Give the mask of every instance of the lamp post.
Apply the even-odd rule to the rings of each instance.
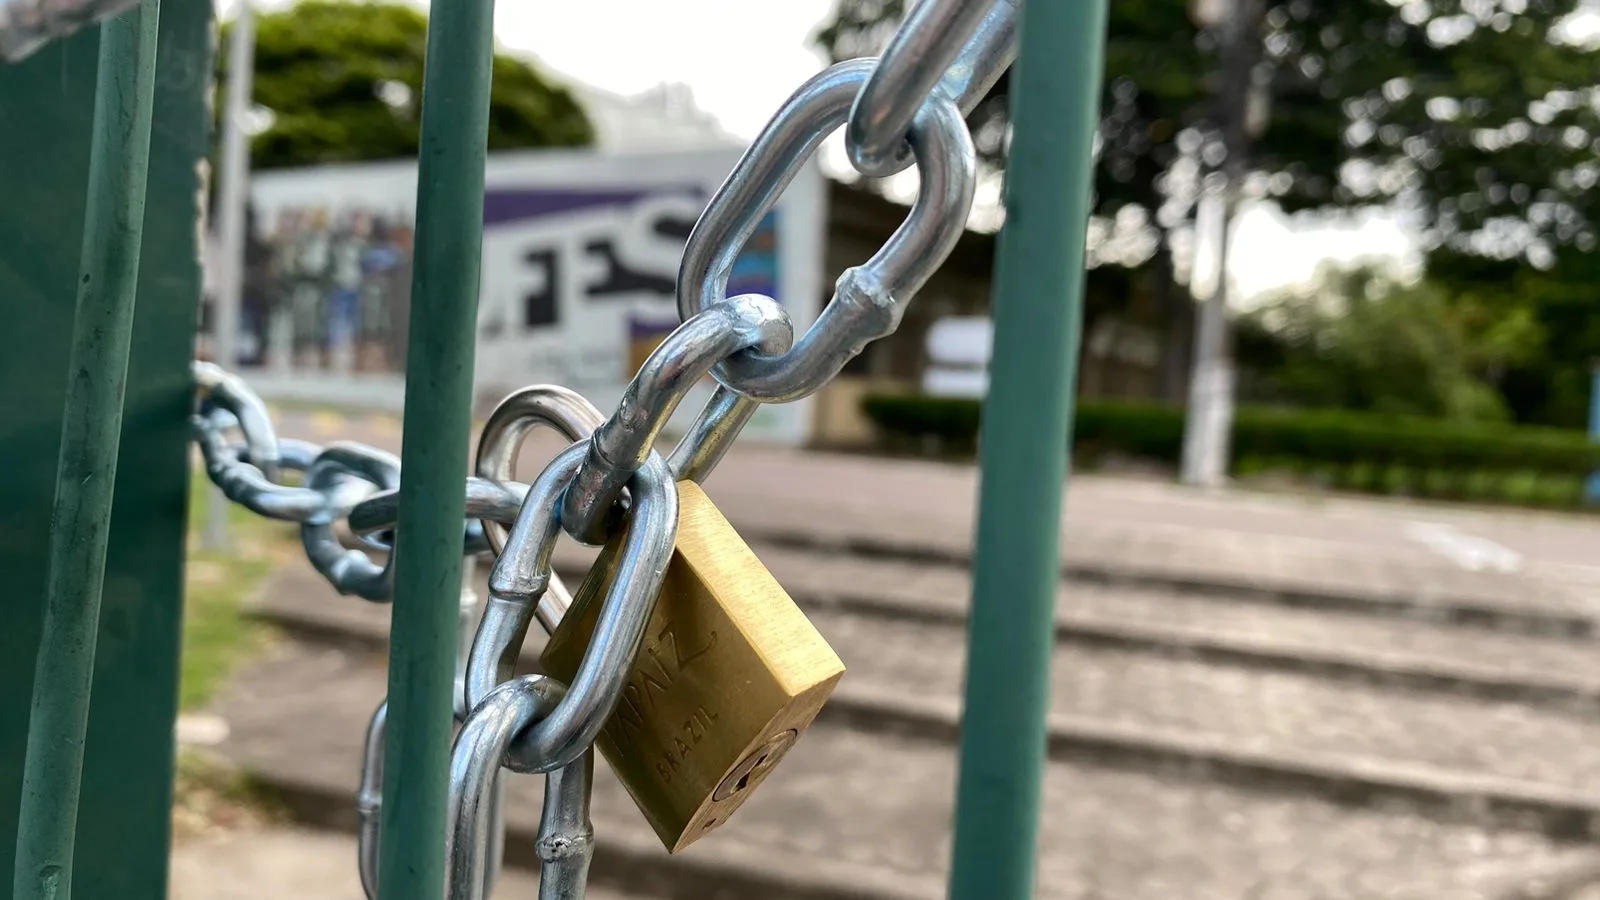
[[[1208,487],[1221,486],[1225,477],[1233,413],[1234,369],[1228,337],[1227,309],[1230,289],[1227,262],[1235,225],[1235,214],[1245,175],[1250,139],[1264,131],[1267,116],[1266,93],[1254,76],[1260,46],[1258,27],[1263,15],[1263,0],[1189,0],[1189,12],[1195,23],[1206,28],[1220,28],[1222,39],[1220,53],[1222,78],[1212,123],[1220,133],[1225,155],[1220,186],[1221,222],[1217,242],[1217,283],[1199,311],[1188,395],[1180,479],[1187,484]]]

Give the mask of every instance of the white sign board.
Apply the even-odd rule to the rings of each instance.
[[[487,169],[475,382],[480,394],[502,395],[529,383],[557,383],[578,391],[609,412],[647,354],[678,324],[674,283],[683,246],[701,210],[738,161],[739,149],[636,155],[549,151],[490,155]],[[259,174],[252,186],[258,228],[277,253],[303,261],[276,291],[288,299],[261,321],[292,319],[294,337],[278,355],[293,355],[295,371],[336,359],[355,374],[375,366],[396,374],[400,365],[369,360],[394,359],[396,339],[384,339],[404,316],[376,308],[400,305],[408,287],[410,232],[414,218],[416,168],[408,163],[324,167]],[[814,164],[800,174],[744,250],[729,285],[729,294],[762,292],[788,309],[798,334],[815,319],[823,290],[824,183]],[[764,405],[744,432],[753,439],[796,444],[809,436],[809,403]],[[672,423],[680,429],[691,421],[715,385],[707,378],[681,403]],[[303,352],[302,320],[319,323],[318,340],[355,346],[343,354]],[[287,249],[314,222],[330,236],[310,240],[309,252]]]
[[[930,325],[925,345],[929,361],[923,372],[922,389],[928,395],[979,398],[986,396],[988,385],[988,369],[992,348],[992,323],[989,318],[976,316],[947,316]]]

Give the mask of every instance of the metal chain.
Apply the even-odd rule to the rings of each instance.
[[[954,101],[964,114],[971,114],[1015,58],[1018,0],[1000,0],[989,4],[958,0],[920,0],[886,46],[869,81],[857,95],[850,114],[845,145],[852,166],[868,177],[885,177],[903,170],[914,160],[905,137],[926,97],[934,94]]]
[[[766,402],[787,402],[813,394],[870,342],[894,332],[906,304],[949,253],[965,229],[976,183],[976,154],[959,109],[949,100],[934,94],[919,109],[908,136],[919,163],[920,189],[907,219],[870,261],[841,274],[834,295],[817,319],[786,354],[768,355],[752,349],[733,354],[710,371],[718,382],[750,398]],[[795,92],[741,158],[691,231],[677,281],[679,311],[685,321],[720,300],[742,247],[787,186],[827,136],[845,121],[854,99],[876,70],[873,60],[851,60],[829,67]]]
[[[707,205],[688,238],[677,281],[680,324],[645,361],[608,418],[572,390],[538,385],[509,394],[492,413],[479,440],[473,476],[465,481],[464,555],[494,554],[489,596],[458,662],[457,718],[463,723],[452,752],[448,842],[448,896],[481,900],[488,895],[498,861],[500,769],[546,773],[545,809],[540,829],[541,899],[571,900],[582,897],[594,843],[588,810],[594,739],[615,707],[644,636],[677,534],[677,479],[703,480],[714,469],[759,404],[795,401],[816,392],[869,343],[895,331],[907,304],[954,248],[970,213],[976,176],[975,151],[964,119],[1014,58],[1018,0],[922,0],[895,34],[882,58],[842,61],[807,81],[782,105]],[[346,442],[324,446],[277,439],[263,404],[240,379],[206,363],[195,363],[200,404],[190,423],[210,477],[231,499],[265,516],[298,523],[312,565],[340,592],[383,601],[392,594],[392,552],[382,564],[341,542],[339,524],[352,542],[389,551],[399,519],[400,462],[388,453]],[[734,262],[758,224],[829,133],[844,125],[850,162],[866,176],[883,177],[917,163],[920,188],[905,221],[870,259],[840,276],[834,295],[810,328],[796,340],[787,312],[769,296],[725,294]],[[533,622],[553,631],[572,601],[552,569],[553,548],[562,531],[585,543],[621,542],[591,641],[570,686],[542,676],[512,677],[512,667]],[[363,884],[373,898],[384,706],[369,727],[361,792]],[[514,462],[529,431],[542,424],[573,442],[527,485],[513,480]],[[720,385],[666,460],[655,445],[682,398],[708,373]]]
[[[544,721],[565,701],[560,683],[539,675],[523,675],[500,685],[475,708],[457,736],[450,767],[445,891],[451,900],[484,900],[488,893],[482,873],[486,867],[486,836],[493,833],[495,809],[494,789],[503,760],[515,740]],[[593,749],[586,746],[574,760],[547,773],[543,809],[536,848],[540,859],[540,900],[571,900],[584,896],[594,842],[589,806],[593,767]]]
[[[308,560],[339,592],[382,602],[392,597],[392,563],[377,564],[360,551],[345,547],[338,536],[341,530],[372,550],[386,552],[392,548],[392,532],[397,523],[400,462],[393,454],[353,442],[337,442],[328,446],[278,437],[262,400],[243,380],[207,362],[193,363],[200,407],[190,418],[192,436],[201,452],[209,479],[232,500],[264,517],[300,524]],[[485,530],[489,523],[502,528],[514,521],[527,485],[469,477],[465,486],[469,520],[463,526],[463,554],[469,557],[498,551]],[[571,599],[563,584],[553,576],[550,592]],[[300,473],[300,484],[288,484],[285,473]],[[229,440],[230,431],[240,431],[242,439]]]
[[[614,708],[640,646],[670,559],[677,530],[677,491],[663,460],[652,451],[646,463],[630,477],[631,505],[615,572],[601,605],[593,636],[564,699],[548,715],[518,738],[506,755],[506,765],[515,771],[545,772],[568,765],[589,746]],[[508,676],[551,575],[551,555],[561,530],[557,506],[589,449],[580,442],[559,454],[530,486],[507,543],[489,575],[490,595],[469,657],[466,688],[468,706],[475,709],[485,696]]]
[[[615,412],[592,433],[587,453],[562,501],[561,520],[565,529],[581,542],[602,543],[608,534],[603,514],[613,506],[623,486],[645,463],[660,432],[688,390],[721,361],[746,348],[757,348],[766,353],[784,353],[793,341],[793,329],[786,312],[771,298],[753,294],[733,297],[707,307],[678,326],[646,360],[623,393]],[[730,441],[734,434],[717,432],[721,441]]]
[[[358,871],[366,900],[379,900],[379,839],[382,822],[382,789],[387,718],[387,699],[375,711],[368,725],[356,804],[359,822],[358,835]],[[494,785],[494,795],[491,800],[483,888],[484,897],[489,895],[501,869],[505,833],[504,816],[503,781]],[[475,577],[473,559],[468,557],[463,570],[458,623],[463,638],[470,638],[473,620],[479,611],[479,597],[473,586]],[[454,717],[459,722],[465,722],[469,711],[465,706],[464,682],[466,662],[471,644],[469,639],[458,644]]]

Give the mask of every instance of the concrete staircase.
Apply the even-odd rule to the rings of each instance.
[[[1099,570],[1080,552],[1067,571],[1058,608],[1037,895],[1044,898],[1576,898],[1600,867],[1600,854],[1587,848],[1600,817],[1600,663],[1583,614],[1565,598],[1497,593],[1378,592],[1209,577],[1168,560]],[[849,670],[824,715],[732,822],[677,856],[668,857],[603,763],[597,767],[593,817],[599,842],[592,881],[622,894],[656,898],[938,898],[948,863],[968,583],[964,556],[954,550],[835,543],[738,521],[763,559],[840,653]],[[364,722],[384,694],[388,608],[338,596],[305,566],[278,572],[254,608],[285,637],[240,671],[216,706],[231,728],[222,750],[284,796],[303,821],[350,830]],[[542,780],[512,776],[508,861],[530,866]],[[576,582],[593,552],[565,542],[556,567]],[[530,637],[523,665],[531,666],[539,641]]]

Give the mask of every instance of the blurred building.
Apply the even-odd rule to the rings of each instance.
[[[920,390],[928,359],[926,344],[930,327],[943,317],[984,315],[988,313],[995,240],[992,234],[968,230],[954,252],[909,307],[896,334],[874,343],[818,396],[813,441],[825,445],[852,445],[871,440],[870,426],[859,411],[860,397],[869,392]],[[1182,398],[1186,385],[1190,316],[1162,314],[1166,303],[1140,279],[1129,278],[1123,269],[1094,269],[1088,277],[1089,302],[1080,364],[1079,389],[1083,396],[1137,399]],[[692,92],[686,85],[664,84],[638,95],[622,96],[558,75],[573,90],[596,126],[598,148],[606,152],[643,152],[744,145],[695,103]],[[841,272],[868,259],[903,220],[908,209],[858,184],[830,181],[826,200],[828,212],[823,284],[827,296]]]
[[[252,215],[239,363],[257,370],[258,379],[310,376],[319,383],[360,390],[389,404],[397,401],[405,347],[410,275],[411,219],[398,200],[395,208],[308,209],[306,215],[328,220],[289,223],[300,238],[257,237],[262,224]],[[867,444],[874,435],[860,410],[860,398],[871,392],[920,392],[930,360],[926,347],[930,328],[944,317],[988,316],[996,236],[968,229],[948,259],[909,306],[896,333],[871,345],[814,398],[809,443],[834,447]],[[1079,393],[1098,397],[1182,398],[1183,380],[1173,383],[1172,330],[1164,325],[1163,302],[1126,270],[1107,267],[1090,271]],[[558,75],[573,91],[593,122],[600,154],[727,155],[745,144],[698,106],[686,85],[662,85],[637,95],[623,96]],[[814,279],[817,309],[827,302],[840,273],[869,259],[904,220],[909,208],[861,185],[828,180],[823,194],[821,270]],[[215,243],[209,234],[204,252],[208,298],[218,282]],[[1179,321],[1176,346],[1187,347],[1187,326]],[[210,316],[202,308],[201,356]],[[274,303],[292,306],[291,313],[267,313]],[[338,379],[315,378],[318,373],[339,375]]]
[[[871,344],[818,396],[813,443],[832,446],[864,445],[872,440],[871,425],[858,410],[863,394],[922,391],[930,359],[927,348],[929,331],[941,318],[989,315],[996,235],[968,229],[943,265],[908,306],[895,334]],[[1170,347],[1186,350],[1192,318],[1162,312],[1173,304],[1163,299],[1145,274],[1105,265],[1088,272],[1083,341],[1080,355],[1079,394],[1088,397],[1180,401],[1186,388],[1186,352],[1172,356]],[[877,250],[905,218],[908,208],[859,185],[830,181],[828,193],[828,220],[823,283],[828,291],[845,268],[861,264]]]
[[[597,149],[606,152],[646,152],[714,147],[741,146],[744,142],[722,129],[717,119],[697,106],[690,87],[680,84],[662,84],[641,94],[623,96],[562,76],[558,76],[572,91],[594,125]]]

